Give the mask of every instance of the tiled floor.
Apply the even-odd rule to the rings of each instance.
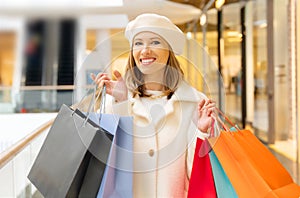
[[[300,174],[299,176],[300,165],[297,161],[297,145],[296,140],[289,139],[285,141],[275,141],[275,144],[266,145],[277,158],[281,163],[289,172],[293,178],[296,183],[300,184]],[[254,104],[254,119],[252,125],[247,127],[255,133],[262,137],[267,136],[268,126],[268,111],[267,106],[268,108],[266,97],[256,97]],[[241,117],[241,97],[234,94],[227,94],[225,99],[226,103],[226,114],[228,115],[236,121],[239,122]]]

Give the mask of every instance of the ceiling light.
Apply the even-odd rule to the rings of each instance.
[[[225,1],[226,0],[216,0],[215,3],[216,10],[217,9],[219,9],[224,5]]]
[[[187,32],[186,37],[187,35],[187,39],[190,39],[188,40],[192,39],[192,33],[191,32]]]
[[[226,34],[228,37],[237,37],[241,38],[242,36],[242,34],[240,32],[236,31],[227,31]]]
[[[267,27],[267,21],[265,20],[256,20],[258,21],[254,21],[253,24],[255,26],[260,28],[264,28]]]
[[[202,26],[206,24],[207,20],[207,18],[206,14],[201,14],[200,19],[200,25]]]

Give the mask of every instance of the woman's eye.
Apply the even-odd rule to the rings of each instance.
[[[141,42],[135,42],[134,45],[136,46],[140,46],[144,44]]]
[[[153,41],[152,43],[153,45],[157,45],[161,44],[160,41]]]

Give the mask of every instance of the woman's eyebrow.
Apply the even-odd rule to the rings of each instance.
[[[161,38],[159,37],[153,37],[149,39],[153,40],[157,39],[161,40]]]
[[[160,40],[162,39],[159,37],[152,37],[148,39],[153,40],[159,39]],[[142,41],[144,39],[140,38],[135,38],[134,41],[138,40]]]

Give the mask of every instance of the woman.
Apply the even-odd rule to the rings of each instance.
[[[107,93],[113,97],[119,107],[114,109],[121,108],[122,105],[127,108],[127,114],[133,116],[134,120],[134,166],[133,189],[134,197],[186,197],[187,193],[194,153],[196,137],[204,138],[207,137],[213,118],[215,103],[210,100],[203,94],[199,92],[183,80],[183,72],[174,54],[180,54],[183,50],[185,38],[181,30],[177,27],[166,17],[154,14],[142,14],[128,24],[125,31],[125,35],[130,43],[131,49],[124,79],[118,71],[114,71],[115,81],[111,79],[106,73],[100,73],[96,76],[92,75],[92,79],[101,87],[104,83],[107,88]]]

